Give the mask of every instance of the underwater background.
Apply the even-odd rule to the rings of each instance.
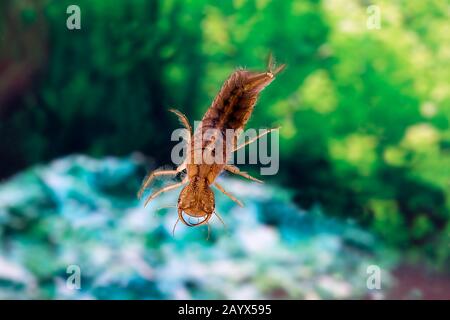
[[[203,0],[61,0],[1,0],[0,11],[0,299],[362,299],[450,299],[450,2],[444,1],[294,0],[290,1],[252,0],[209,1]],[[151,170],[172,165],[170,157],[174,144],[170,133],[181,125],[168,109],[179,108],[191,121],[200,120],[228,75],[239,66],[263,71],[269,51],[288,68],[263,91],[247,128],[279,127],[279,172],[273,176],[259,176],[259,165],[239,166],[266,183],[259,184],[227,174],[219,179],[223,186],[246,204],[242,209],[223,195],[216,192],[217,208],[226,225],[213,217],[209,240],[206,226],[191,229],[179,224],[173,237],[172,232],[176,219],[176,205],[178,191],[166,193],[146,207],[135,197],[143,178]],[[68,6],[77,4],[81,13],[81,29],[67,29]],[[381,270],[381,288],[368,288],[373,265]],[[67,285],[73,270],[81,271],[80,288]]]

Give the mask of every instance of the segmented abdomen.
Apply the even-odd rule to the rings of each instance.
[[[193,166],[188,168],[188,174],[207,178],[210,185],[223,169],[232,150],[236,144],[237,134],[239,129],[243,129],[250,117],[260,92],[266,86],[273,80],[273,74],[270,72],[252,72],[244,70],[237,70],[226,81],[210,107],[203,117],[201,125],[197,130],[191,143],[191,159],[194,159],[194,163],[198,163],[196,159],[214,159],[219,161],[205,161],[208,165],[203,164],[195,168]],[[213,148],[208,150],[207,146],[215,145],[222,144],[222,149]],[[235,130],[231,137],[233,141],[230,141],[229,129]],[[196,148],[196,141],[200,141],[201,148]],[[208,135],[210,129],[216,137]],[[222,138],[222,140],[217,140],[217,132]]]
[[[234,130],[243,129],[250,117],[258,97],[260,91],[271,82],[273,78],[272,74],[266,72],[260,73],[252,72],[244,70],[237,70],[232,74],[224,84],[210,107],[202,119],[202,125],[203,129],[215,128],[223,131],[227,129],[232,129]]]

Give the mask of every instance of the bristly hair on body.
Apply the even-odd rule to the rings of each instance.
[[[248,121],[251,115],[258,98],[260,92],[268,85],[272,82],[277,74],[284,70],[285,64],[275,67],[274,61],[272,55],[269,55],[268,70],[265,72],[254,72],[243,69],[239,69],[232,73],[230,77],[225,82],[212,104],[203,117],[202,123],[205,128],[231,129],[235,130],[242,129]]]
[[[215,203],[214,194],[211,189],[212,185],[242,207],[242,203],[229,193],[214,180],[225,170],[257,182],[262,182],[232,165],[227,164],[227,160],[230,154],[253,142],[275,129],[268,130],[240,146],[236,146],[237,136],[233,137],[232,148],[231,152],[225,151],[225,162],[209,164],[205,163],[196,164],[192,161],[195,152],[199,152],[202,160],[204,155],[208,156],[208,152],[214,152],[208,148],[214,140],[203,139],[204,133],[210,129],[217,130],[223,133],[230,128],[235,132],[241,132],[250,118],[261,91],[274,80],[276,75],[285,69],[285,64],[276,67],[271,53],[269,56],[267,70],[263,72],[257,72],[240,69],[233,72],[225,82],[202,119],[201,123],[194,134],[186,116],[177,110],[171,109],[170,111],[176,114],[185,128],[189,131],[190,139],[188,155],[183,163],[175,170],[155,170],[145,178],[138,194],[139,199],[154,179],[159,176],[173,176],[186,170],[186,174],[181,182],[169,185],[154,193],[147,198],[145,205],[162,193],[187,184],[180,193],[177,206],[178,210],[178,217],[173,230],[180,219],[187,226],[196,226],[207,224],[209,237],[209,219],[215,214],[223,222],[215,209]],[[193,223],[186,220],[183,214],[196,218],[203,218],[201,222]],[[196,149],[195,140],[201,138],[201,147]],[[229,149],[225,146],[224,150]]]

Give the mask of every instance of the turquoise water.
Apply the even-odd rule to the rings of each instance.
[[[348,221],[333,220],[323,215],[319,206],[307,213],[291,203],[288,191],[229,177],[221,178],[221,184],[246,204],[244,208],[239,207],[223,195],[216,192],[217,209],[225,222],[226,227],[216,218],[211,219],[211,235],[207,241],[207,226],[190,228],[178,223],[174,237],[171,233],[177,216],[174,208],[156,210],[160,207],[175,205],[179,191],[172,191],[158,198],[145,208],[134,196],[147,170],[139,157],[93,159],[82,155],[66,157],[25,171],[0,185],[0,298],[87,299],[221,299],[305,298],[309,299],[383,297],[383,290],[367,290],[367,266],[375,264],[382,268],[384,289],[390,286],[389,270],[392,264],[385,252],[371,235]],[[77,283],[73,275],[80,276]]]

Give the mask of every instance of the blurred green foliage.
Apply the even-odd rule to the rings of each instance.
[[[192,119],[200,119],[229,73],[238,66],[261,69],[270,50],[288,69],[264,92],[250,122],[249,127],[266,127],[281,125],[281,162],[279,175],[267,179],[292,187],[298,202],[305,208],[320,202],[330,213],[356,219],[373,230],[387,242],[402,249],[411,248],[442,264],[449,259],[450,163],[450,53],[449,10],[446,1],[375,0],[381,11],[381,30],[371,30],[366,27],[368,2],[335,0],[284,1],[250,0],[216,1],[74,0],[68,1],[50,1],[44,6],[49,32],[49,61],[10,116],[2,120],[0,128],[5,162],[10,166],[1,173],[6,174],[20,167],[68,153],[83,152],[96,156],[108,154],[122,155],[139,149],[163,164],[168,163],[171,148],[170,133],[178,124],[166,109],[177,106]],[[68,4],[79,4],[82,14],[82,30],[70,32],[65,26]],[[33,13],[28,10],[23,15],[31,29]]]

